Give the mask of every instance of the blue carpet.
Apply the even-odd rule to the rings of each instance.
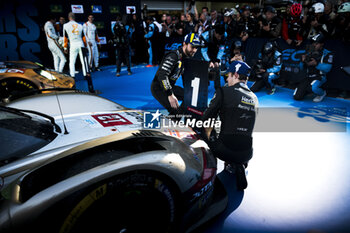
[[[218,161],[218,176],[226,187],[229,197],[229,204],[225,212],[205,226],[204,232],[208,233],[229,232],[308,232],[313,230],[321,232],[350,232],[350,137],[350,101],[327,97],[320,103],[312,103],[313,96],[308,96],[302,101],[296,101],[292,98],[293,90],[277,87],[276,93],[270,97],[263,90],[257,94],[261,108],[273,108],[273,123],[277,118],[283,122],[282,130],[275,129],[270,131],[261,130],[254,133],[254,156],[248,166],[248,188],[243,192],[236,191],[234,184],[234,175],[230,175],[223,171],[223,161]],[[102,72],[93,72],[93,82],[96,90],[102,91],[101,96],[130,108],[145,109],[154,109],[162,107],[151,95],[150,86],[155,73],[158,67],[146,68],[140,65],[132,68],[133,75],[128,76],[125,67],[122,71],[120,77],[115,77],[115,66],[102,67]],[[77,89],[87,90],[87,85],[81,76],[77,76]],[[330,126],[323,132],[302,130],[310,125],[317,127]],[[209,100],[214,95],[213,81],[209,87]],[[283,109],[292,109],[286,114]],[[180,79],[177,85],[183,85]],[[283,131],[285,125],[289,130]],[[291,112],[293,117],[289,118]]]

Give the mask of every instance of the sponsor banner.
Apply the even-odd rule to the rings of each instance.
[[[97,29],[104,29],[104,22],[102,21],[98,21],[94,22],[94,23]]]
[[[103,44],[107,44],[107,40],[106,37],[99,37],[100,42],[98,43],[102,45]]]
[[[72,12],[74,13],[83,14],[84,12],[83,5],[71,5]]]
[[[100,5],[93,5],[91,6],[92,10],[92,13],[102,13],[102,6]]]
[[[110,13],[114,14],[119,13],[119,6],[112,5],[114,6],[109,6]]]
[[[136,14],[136,6],[126,6],[126,13],[129,14]]]
[[[63,11],[62,5],[52,5],[54,4],[50,5],[50,11],[53,13],[62,13]]]

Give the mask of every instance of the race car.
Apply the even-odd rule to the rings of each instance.
[[[145,114],[153,114],[152,117],[159,118],[159,112],[151,113],[129,109],[101,97],[92,94],[78,92],[73,90],[56,93],[48,93],[22,98],[0,108],[0,145],[1,149],[0,162],[0,186],[2,199],[0,201],[0,232],[158,232],[189,232],[224,210],[227,204],[227,195],[216,175],[216,161],[205,143],[190,128],[162,127],[155,129],[144,128]]]
[[[30,93],[30,91],[41,89],[64,88],[71,88],[75,87],[75,80],[70,76],[66,74],[54,71],[46,68],[40,64],[28,61],[6,61],[4,62],[0,62],[0,101],[5,101],[12,98]]]

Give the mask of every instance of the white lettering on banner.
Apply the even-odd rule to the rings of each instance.
[[[162,127],[167,128],[176,127],[185,128],[183,127],[188,127],[195,128],[193,127],[201,128],[203,127],[208,128],[221,127],[221,121],[217,120],[214,118],[213,118],[205,121],[193,119],[187,119],[186,122],[182,121],[178,121],[176,122],[163,119],[162,126]]]

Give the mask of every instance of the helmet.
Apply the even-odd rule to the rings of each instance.
[[[314,13],[323,13],[324,11],[324,4],[320,2],[314,4],[313,3],[312,8],[314,8]]]
[[[270,42],[268,42],[264,45],[263,50],[263,54],[268,54],[272,52],[274,47],[272,43]]]
[[[224,14],[224,16],[229,17],[233,15],[233,12],[231,10],[227,10]]]
[[[242,44],[241,41],[238,40],[234,42],[233,49],[241,49],[242,48]]]
[[[348,12],[349,14],[350,10],[350,2],[344,2],[346,3],[342,3],[339,7],[337,12],[340,13],[346,13]]]
[[[244,5],[241,10],[242,10],[242,12],[246,11],[247,10],[251,10],[251,7],[248,5]]]
[[[271,6],[267,6],[265,9],[265,13],[268,12],[274,13],[275,15],[276,11],[275,8]]]
[[[234,8],[231,8],[232,15],[236,15],[240,13]]]
[[[302,5],[298,3],[294,3],[294,5],[293,3],[290,9],[290,12],[292,17],[296,18],[300,17],[300,16],[302,12]]]
[[[324,35],[320,33],[311,38],[312,42],[315,43],[324,43],[325,39]]]
[[[190,44],[195,47],[200,47],[202,45],[198,34],[194,33],[190,33],[185,36],[184,41],[186,44]]]

